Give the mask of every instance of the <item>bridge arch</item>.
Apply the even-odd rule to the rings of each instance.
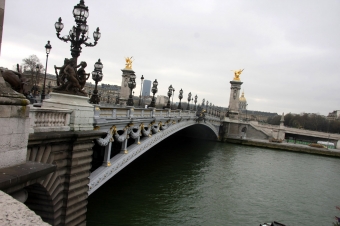
[[[211,139],[218,139],[218,128],[214,125],[208,121],[198,123],[193,120],[185,120],[177,123],[167,125],[162,131],[162,127],[154,126],[158,129],[153,129],[154,133],[150,136],[140,138],[140,142],[136,142],[130,146],[126,147],[126,151],[118,154],[109,159],[109,163],[105,166],[101,166],[91,173],[90,177],[89,189],[88,194],[91,195],[95,191],[102,185],[120,171],[148,150],[168,137],[178,132],[186,129],[194,135],[199,135],[198,131],[202,129],[206,132],[205,135]]]

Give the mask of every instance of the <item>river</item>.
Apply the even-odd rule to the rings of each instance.
[[[153,225],[228,225],[232,226],[255,225],[266,222],[278,221],[289,226],[323,226],[332,225],[335,215],[340,216],[340,211],[336,210],[335,206],[340,204],[339,176],[340,170],[340,159],[328,157],[231,144],[190,139],[170,137],[150,150],[116,175],[88,198],[87,225]]]

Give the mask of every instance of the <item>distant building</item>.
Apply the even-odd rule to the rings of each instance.
[[[239,99],[239,109],[242,110],[246,110],[247,108],[247,102],[245,97],[244,96],[244,92],[243,90],[241,97]]]
[[[247,104],[248,106],[246,99],[244,95],[244,92],[242,92],[242,94],[240,98],[239,99],[239,118],[248,121],[259,121],[266,122],[269,117],[273,117],[278,115],[277,113],[263,112],[261,111],[247,110]]]
[[[151,86],[151,81],[149,80],[144,80],[143,87],[142,96],[150,96]]]
[[[156,104],[159,105],[165,105],[168,101],[169,100],[168,96],[160,95],[158,95],[156,100]]]
[[[334,110],[334,111],[329,113],[327,117],[328,120],[338,120],[340,117],[340,110]]]

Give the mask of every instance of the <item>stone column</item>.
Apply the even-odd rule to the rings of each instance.
[[[130,93],[130,88],[128,86],[128,82],[130,78],[130,75],[136,73],[131,69],[121,69],[122,73],[123,72],[122,76],[122,80],[120,92],[120,99],[119,99],[121,104],[126,105],[126,103],[129,97]]]
[[[29,101],[25,97],[25,96],[12,90],[9,86],[4,80],[0,71],[0,74],[0,143],[0,168],[3,168],[21,164],[26,163],[27,147],[30,121],[29,118],[29,106],[28,108]]]
[[[236,119],[236,121],[239,117],[239,97],[241,86],[244,83],[240,81],[230,81],[231,85],[230,99],[229,102],[229,118],[232,119]]]

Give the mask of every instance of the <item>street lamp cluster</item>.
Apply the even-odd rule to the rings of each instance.
[[[76,63],[82,49],[81,45],[83,44],[88,47],[92,47],[96,45],[102,34],[99,31],[99,26],[93,33],[93,37],[95,41],[93,44],[86,41],[89,39],[88,34],[88,30],[89,26],[87,24],[87,19],[89,15],[89,11],[87,6],[85,6],[84,1],[80,0],[80,3],[75,6],[74,5],[73,14],[77,26],[73,26],[71,30],[69,31],[69,35],[66,35],[60,38],[60,33],[64,27],[61,16],[55,24],[55,28],[57,32],[57,37],[61,40],[66,42],[71,41],[71,54]]]

